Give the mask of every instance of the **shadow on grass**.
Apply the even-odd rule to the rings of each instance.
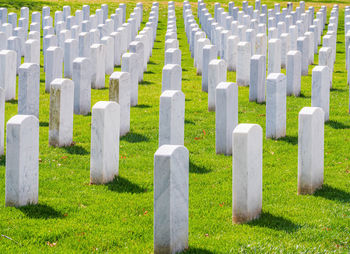
[[[151,106],[146,104],[139,104],[133,107],[137,108],[151,108]]]
[[[63,218],[65,217],[64,214],[45,204],[37,204],[35,205],[30,205],[17,208],[18,209],[22,212],[28,217],[38,219],[44,219],[59,218]]]
[[[202,166],[199,166],[191,161],[190,160],[189,167],[189,171],[190,173],[205,174],[211,172],[211,170]]]
[[[317,190],[314,194],[314,196],[317,196],[325,198],[330,200],[334,200],[339,201],[345,203],[349,203],[350,201],[350,193],[331,186],[326,184],[324,184],[321,189]]]
[[[138,84],[142,85],[149,85],[154,84],[154,82],[144,80]]]
[[[77,145],[70,145],[72,146],[61,147],[64,149],[70,154],[85,155],[89,154],[89,153],[84,147]]]
[[[49,127],[49,123],[47,122],[40,122],[39,125],[41,127]]]
[[[147,192],[147,189],[139,186],[139,185],[136,184],[131,182],[127,179],[123,177],[119,176],[117,177],[115,177],[113,181],[107,184],[106,184],[108,188],[110,191],[114,191],[120,193],[142,193]]]
[[[297,136],[293,136],[285,135],[287,136],[277,139],[280,141],[286,142],[291,144],[293,145],[297,145],[298,143],[298,138]]]
[[[185,120],[184,123],[186,124],[195,125],[195,123],[193,121],[189,120]]]
[[[347,90],[343,89],[335,88],[331,88],[330,91],[333,92],[338,92],[342,93],[343,92],[347,92]]]
[[[311,96],[306,96],[305,94],[301,93],[300,94],[298,97],[305,98],[311,98]]]
[[[180,253],[184,253],[188,254],[191,253],[195,254],[199,253],[197,254],[210,254],[215,253],[208,250],[202,248],[198,248],[189,246],[190,247],[186,250]]]
[[[14,99],[12,99],[5,102],[7,103],[14,104],[18,104],[18,100]]]
[[[6,155],[1,155],[0,158],[0,166],[5,166],[6,164]]]
[[[121,137],[120,140],[123,140],[130,143],[134,143],[145,142],[149,141],[149,138],[146,136],[142,134],[130,132],[131,133],[129,133],[125,136]]]
[[[261,227],[268,228],[280,231],[284,231],[288,233],[290,233],[294,232],[298,230],[300,226],[299,225],[294,223],[290,220],[279,216],[276,216],[268,212],[262,212],[259,218],[248,223],[246,224],[252,226],[257,226]]]
[[[143,73],[145,74],[156,74],[152,71],[147,71],[145,72]]]
[[[334,120],[328,120],[330,121],[326,122],[326,126],[327,125],[334,129],[350,129],[350,126]]]

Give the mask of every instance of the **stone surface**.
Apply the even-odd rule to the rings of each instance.
[[[81,32],[83,33],[80,33],[78,38],[79,44],[79,57],[83,57],[90,58],[91,51],[90,48],[91,43],[90,40],[90,33],[86,32]]]
[[[74,39],[67,39],[64,43],[64,77],[72,79],[73,71],[73,62],[78,56],[78,41]]]
[[[130,73],[130,105],[135,107],[138,103],[138,75],[136,74],[140,73],[138,71],[139,66],[138,65],[138,57],[136,53],[127,53],[123,54],[122,59],[121,71]]]
[[[157,151],[154,156],[154,254],[165,253],[178,253],[188,248],[188,231],[189,187],[189,152],[184,146],[172,145],[162,145]]]
[[[32,39],[28,39],[25,43],[25,51],[24,62],[27,63],[33,63],[40,64],[40,42],[37,40]]]
[[[144,70],[143,66],[144,62],[144,56],[145,52],[144,43],[140,41],[132,41],[129,45],[129,51],[136,54],[137,56],[137,68],[138,78],[138,82],[141,82],[143,79],[143,74]]]
[[[321,47],[319,51],[319,66],[327,66],[329,69],[329,80],[330,84],[329,85],[331,89],[332,87],[333,68],[334,67],[333,63],[332,54],[332,48],[330,47]]]
[[[181,91],[177,90],[167,90],[162,93],[160,97],[159,116],[159,147],[163,145],[184,145],[184,131],[185,109],[185,96]]]
[[[229,71],[236,71],[237,65],[237,48],[239,41],[239,40],[238,36],[232,35],[233,36],[229,36],[227,40],[227,54],[224,56],[227,56],[226,63],[227,61],[227,67]]]
[[[162,72],[162,92],[166,91],[167,90],[181,90],[182,76],[182,70],[180,65],[174,64],[168,64],[164,66]]]
[[[25,206],[31,204],[37,204],[38,200],[39,178],[39,121],[35,116],[29,115],[14,115],[7,123],[7,134],[6,141],[7,145],[6,162],[5,202],[6,206],[17,206],[15,207]]]
[[[4,155],[4,142],[5,124],[5,92],[3,88],[1,86],[0,88],[0,156]]]
[[[50,93],[50,85],[53,80],[57,78],[61,78],[62,77],[63,59],[63,51],[61,48],[57,47],[49,47],[46,52],[47,58],[47,62],[45,76],[45,91],[46,93]]]
[[[112,181],[118,175],[119,169],[119,131],[121,119],[120,118],[120,108],[119,103],[107,101],[99,101],[92,107],[91,132],[90,180],[90,183],[95,184],[104,184]]]
[[[109,36],[106,36],[101,38],[101,44],[103,44],[105,49],[105,74],[107,75],[111,75],[114,71],[114,40],[113,38]]]
[[[251,47],[249,42],[239,42],[237,48],[237,56],[236,77],[236,81],[237,85],[242,86],[248,86],[250,82],[249,80],[250,78],[250,65],[251,51]],[[239,60],[239,65],[238,62],[238,58]]]
[[[263,55],[254,55],[251,57],[250,64],[250,78],[249,97],[249,101],[256,101],[259,103],[265,102],[265,92],[266,70],[266,57]]]
[[[91,49],[91,54],[90,52],[91,60],[91,82],[91,88],[96,89],[101,89],[105,87],[105,54],[106,54],[105,50],[105,46],[102,44],[94,44],[90,47]]]
[[[270,39],[268,43],[268,74],[275,73],[280,73],[281,71],[281,40],[279,39]]]
[[[203,54],[202,79],[202,91],[207,92],[208,92],[208,70],[210,61],[216,59],[217,57],[217,47],[214,45],[207,45],[203,47]]]
[[[313,194],[317,189],[322,188],[324,171],[324,113],[322,109],[318,107],[304,107],[299,113],[299,121],[298,144],[298,194]]]
[[[120,136],[126,135],[130,130],[130,95],[131,89],[130,85],[131,75],[127,72],[115,72],[110,76],[109,87],[109,101],[113,101],[118,103],[120,107],[120,119],[123,119],[120,123]]]
[[[216,88],[216,94],[215,107],[216,111],[215,122],[215,127],[216,153],[219,154],[232,155],[232,133],[234,129],[238,123],[238,87],[235,83],[225,82],[220,82]]]
[[[73,116],[74,94],[74,84],[72,80],[67,79],[57,78],[52,81],[50,87],[50,108],[49,131],[49,144],[52,146],[56,146],[60,147],[65,146],[70,146],[73,141]]]
[[[39,108],[40,86],[40,68],[38,64],[34,63],[25,63],[20,66],[19,70],[18,85],[18,115],[33,115],[39,119]]]
[[[17,59],[17,55],[15,51],[11,50],[1,50],[0,53],[0,87],[4,90],[5,98],[6,101],[11,100],[16,98],[16,73]]]
[[[72,80],[74,83],[74,114],[82,115],[86,115],[90,113],[91,103],[91,72],[90,67],[91,69],[90,61],[88,58],[84,58],[76,57],[73,62],[73,71]]]
[[[313,68],[312,73],[312,84],[311,105],[313,107],[321,107],[324,112],[324,120],[325,122],[329,120],[329,106],[330,98],[329,77],[329,68],[326,66],[317,66]]]
[[[170,64],[176,64],[180,66],[181,66],[181,50],[177,48],[169,48],[165,53],[165,65]]]
[[[266,85],[266,138],[272,138],[277,139],[286,136],[286,79],[284,74],[280,73],[272,73],[267,76]]]
[[[225,61],[221,59],[215,59],[211,61],[210,62],[208,68],[208,111],[215,111],[215,110],[216,88],[218,84],[222,82],[226,82],[227,74],[227,66]]]
[[[308,74],[309,54],[309,44],[308,37],[299,37],[297,40],[297,50],[301,52],[301,66],[302,74],[303,76],[307,76]]]
[[[262,207],[262,159],[263,147],[262,128],[256,124],[239,124],[234,130],[232,136],[232,155],[233,164],[232,169],[233,170],[232,177],[232,217],[233,223],[244,223],[250,221],[259,217]]]
[[[301,55],[300,51],[294,50],[288,52],[287,57],[286,73],[287,91],[287,95],[291,95],[298,96],[300,95],[301,85]]]

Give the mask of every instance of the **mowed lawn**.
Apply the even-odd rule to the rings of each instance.
[[[344,8],[346,1],[339,1],[340,5],[336,61],[333,78],[333,88],[330,94],[330,120],[325,126],[324,187],[311,196],[297,196],[298,143],[298,113],[304,106],[311,106],[311,71],[318,62],[318,55],[315,56],[315,64],[309,67],[309,75],[302,77],[301,97],[287,97],[287,136],[280,140],[263,140],[263,209],[260,219],[244,225],[232,225],[232,156],[215,155],[215,113],[207,111],[207,94],[201,91],[201,77],[196,75],[185,35],[182,14],[182,2],[176,3],[178,37],[182,54],[182,86],[186,99],[185,128],[185,145],[190,153],[189,196],[189,248],[186,253],[284,252],[341,252],[346,253],[350,251],[350,138],[349,91],[346,81],[344,31]],[[159,97],[161,93],[161,75],[164,62],[164,45],[167,17],[167,2],[161,0],[157,38],[144,80],[139,86],[139,106],[131,108],[131,132],[126,136],[121,138],[119,176],[112,183],[104,185],[89,185],[91,116],[74,116],[74,145],[66,148],[56,148],[48,146],[49,116],[49,94],[45,94],[45,75],[41,67],[40,112],[39,204],[21,208],[5,207],[5,156],[0,159],[0,253],[28,253],[47,252],[70,253],[82,252],[153,253],[153,157],[158,145]],[[84,4],[91,4],[91,14],[103,3],[109,3],[109,14],[113,13],[120,3],[108,1],[7,1],[0,1],[0,6],[19,14],[20,7],[27,6],[33,11],[40,11],[45,4],[51,7],[51,16],[65,5],[70,5],[73,13]],[[239,123],[259,123],[265,132],[265,104],[248,102],[249,88],[239,86]],[[92,105],[99,101],[108,100],[108,76],[106,76],[106,89],[92,91]],[[6,102],[6,121],[17,113],[17,101]],[[144,3],[143,27],[148,18],[152,2],[148,1]],[[313,4],[316,12],[323,3],[318,1],[306,3],[307,7]],[[127,18],[137,2],[127,2]],[[205,1],[209,10],[214,15],[214,1]],[[229,71],[227,80],[235,83],[235,73]],[[261,1],[272,8],[274,1]],[[327,1],[329,14],[334,1]],[[193,2],[192,9],[195,14],[197,4]],[[228,1],[222,4],[227,10]],[[241,6],[241,1],[235,1],[237,6]],[[287,5],[283,2],[281,8]]]

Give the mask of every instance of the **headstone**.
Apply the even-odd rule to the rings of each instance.
[[[40,86],[40,68],[38,64],[34,63],[25,63],[20,66],[19,70],[18,85],[18,115],[33,115],[39,119],[39,108]]]
[[[78,56],[78,41],[74,39],[69,39],[64,42],[64,77],[72,79],[73,73],[73,62]]]
[[[137,56],[137,68],[138,78],[138,82],[141,82],[143,79],[143,71],[144,56],[145,52],[144,43],[140,41],[132,41],[129,45],[129,51],[136,54]]]
[[[284,74],[280,73],[272,73],[267,76],[266,85],[266,138],[270,138],[277,139],[286,136],[286,79]]]
[[[184,131],[185,109],[185,96],[181,91],[177,90],[167,90],[162,93],[160,97],[159,116],[159,148],[163,145],[184,145]]]
[[[238,123],[238,88],[235,83],[225,82],[220,82],[216,88],[216,96],[215,105],[216,113],[215,120],[216,126],[215,130],[216,134],[215,138],[216,142],[216,153],[219,154],[232,155],[232,133],[234,129]]]
[[[216,59],[217,57],[217,47],[214,45],[207,45],[203,47],[203,57],[202,76],[202,91],[207,92],[208,92],[208,70],[210,61]]]
[[[180,49],[176,48],[171,48],[167,50],[166,49],[165,56],[165,65],[170,64],[176,64],[180,66],[181,66],[181,53]]]
[[[268,74],[275,73],[280,73],[281,71],[281,40],[279,39],[270,39],[268,45]]]
[[[79,57],[83,57],[90,58],[91,51],[90,46],[90,33],[84,32],[79,34]]]
[[[114,69],[114,40],[113,38],[109,36],[106,36],[101,39],[101,44],[103,44],[105,49],[105,73],[106,75],[110,75],[113,73]]]
[[[5,124],[5,92],[3,88],[1,86],[0,89],[0,154],[1,156],[4,155],[4,142]]]
[[[321,107],[324,112],[324,120],[326,123],[329,119],[329,104],[330,98],[329,77],[329,68],[326,66],[317,66],[313,68],[312,73],[312,84],[311,105],[313,107]]]
[[[154,253],[175,253],[180,252],[188,248],[188,224],[189,190],[189,152],[184,146],[170,145],[164,145],[158,149],[154,156],[154,243]]]
[[[27,63],[35,63],[39,65],[40,65],[40,44],[38,40],[30,39],[28,39],[25,43],[25,51],[24,62]]]
[[[162,92],[166,91],[167,90],[181,90],[182,78],[182,70],[180,66],[181,65],[173,64],[168,64],[164,66],[162,72]]]
[[[13,206],[18,207],[33,204],[37,204],[38,200],[39,176],[39,121],[35,116],[29,115],[14,115],[7,123],[7,134],[6,141],[7,145],[6,150],[6,172],[5,195],[5,202],[6,206]]]
[[[313,194],[318,189],[322,187],[324,175],[324,113],[322,109],[318,107],[304,107],[299,113],[299,121],[298,144],[298,194]]]
[[[258,101],[256,102],[261,103],[265,102],[265,91],[266,69],[266,57],[263,55],[254,55],[251,57],[250,64],[250,78],[249,97],[249,101]]]
[[[239,42],[237,48],[237,61],[238,61],[239,58],[239,65],[238,62],[237,62],[236,71],[236,82],[238,86],[248,86],[250,82],[249,80],[250,76],[250,66],[251,50],[251,46],[249,42]]]
[[[298,96],[300,95],[301,85],[301,56],[300,51],[294,50],[288,52],[287,57],[286,73],[287,91],[287,95],[291,95]]]
[[[82,115],[86,115],[90,113],[91,103],[91,73],[90,69],[91,67],[89,58],[82,58],[78,57],[73,60],[72,67],[73,70],[72,75],[72,80],[74,83],[74,114]]]
[[[16,36],[12,36],[8,38],[8,43],[7,41],[8,46],[8,50],[15,51],[16,53],[16,68],[16,73],[18,73],[18,69],[21,63],[21,45],[20,38]]]
[[[8,101],[16,98],[16,75],[17,57],[16,52],[12,50],[1,50],[0,53],[0,87],[3,89],[3,93],[5,94],[5,101]]]
[[[50,93],[50,85],[52,81],[58,78],[62,78],[63,58],[63,51],[61,48],[57,47],[49,47],[46,54],[47,58],[47,62],[45,76],[45,91],[46,93]]]
[[[229,36],[227,40],[227,60],[226,58],[227,63],[227,67],[229,71],[236,71],[237,65],[237,48],[239,41],[239,40],[238,36],[232,35],[233,36]]]
[[[121,64],[121,33],[119,32],[113,32],[109,35],[114,39],[114,66],[120,66]]]
[[[225,61],[221,59],[215,59],[211,61],[210,62],[208,68],[208,111],[215,111],[215,110],[216,88],[218,84],[222,82],[226,82],[227,72],[227,66]]]
[[[321,47],[319,51],[319,66],[327,66],[329,69],[329,76],[330,88],[332,88],[333,67],[332,50],[332,48],[328,47]]]
[[[49,144],[52,146],[56,146],[60,147],[65,146],[70,146],[73,141],[73,116],[74,94],[74,84],[72,80],[67,79],[57,78],[52,81],[50,85],[50,108],[49,131]]]
[[[120,136],[126,135],[130,130],[130,91],[131,93],[130,85],[130,81],[131,75],[127,72],[115,72],[110,76],[109,89],[109,101],[113,101],[118,103],[120,107],[120,119],[123,119],[120,123]]]
[[[239,224],[253,220],[259,217],[262,207],[262,159],[263,147],[262,128],[256,124],[239,124],[234,130],[232,136],[232,154],[233,164],[232,168],[233,172],[232,183],[232,217],[233,223]]]
[[[119,169],[119,130],[121,121],[120,116],[120,107],[117,102],[99,101],[94,105],[92,109],[91,132],[90,181],[91,184],[104,184],[112,181],[118,175]]]
[[[122,57],[122,60],[121,71],[130,73],[130,105],[135,107],[138,103],[138,75],[136,75],[138,72],[138,63],[137,54],[133,53],[124,53]]]
[[[106,54],[105,50],[105,46],[102,44],[94,44],[90,47],[91,49],[91,54],[90,52],[91,60],[91,82],[91,88],[96,89],[100,89],[105,87],[105,54]]]
[[[307,77],[308,73],[309,55],[308,50],[309,52],[309,42],[307,37],[299,37],[297,40],[297,50],[301,52],[301,65],[302,75]]]

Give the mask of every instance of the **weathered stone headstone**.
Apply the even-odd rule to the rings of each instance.
[[[270,39],[268,45],[268,74],[275,73],[280,73],[281,71],[281,40],[279,39]]]
[[[211,61],[210,62],[208,68],[208,111],[215,111],[215,110],[216,88],[218,84],[222,82],[226,82],[227,74],[227,66],[225,61],[221,59],[215,59]]]
[[[50,85],[53,80],[57,78],[61,78],[62,77],[63,59],[63,51],[61,48],[57,47],[49,47],[47,50],[46,54],[47,60],[45,76],[45,91],[46,93],[50,93]]]
[[[50,85],[50,108],[49,131],[49,144],[52,146],[56,146],[60,147],[65,146],[69,146],[72,144],[73,132],[73,116],[74,94],[74,84],[72,80],[67,79],[57,78],[52,81]]]
[[[74,114],[85,115],[90,114],[91,100],[91,73],[90,69],[91,67],[89,58],[82,58],[78,57],[73,60],[72,67],[73,70],[72,75],[72,80],[74,83]]]
[[[39,108],[40,86],[40,68],[38,64],[34,63],[25,63],[20,66],[19,70],[18,85],[18,115],[33,115],[39,119]]]
[[[2,88],[5,95],[5,99],[6,101],[11,100],[16,98],[16,77],[17,57],[16,52],[12,50],[1,50],[0,53],[0,87]]]
[[[73,62],[78,56],[78,41],[74,39],[69,39],[64,42],[64,77],[66,78],[70,78],[71,80],[73,73]]]
[[[329,103],[330,99],[329,76],[329,68],[326,66],[317,66],[313,68],[312,73],[312,84],[311,105],[313,107],[321,107],[324,112],[324,120],[325,122],[329,120]]]
[[[14,206],[18,207],[33,204],[37,204],[38,200],[39,174],[39,121],[35,116],[29,115],[16,115],[7,122],[7,134],[6,141],[7,145],[6,160],[6,172],[5,195],[5,202],[6,206]]]
[[[286,135],[286,79],[284,74],[280,73],[272,73],[267,76],[266,85],[266,138],[272,138],[277,139]]]
[[[232,155],[232,133],[234,129],[238,123],[238,88],[235,83],[225,82],[220,82],[216,88],[216,94],[215,107],[216,115],[215,119],[216,127],[216,134],[215,138],[216,142],[216,153],[219,154]]]
[[[90,180],[90,183],[95,184],[104,184],[112,181],[118,175],[119,169],[119,130],[121,121],[120,116],[120,108],[119,104],[115,102],[99,101],[94,105],[92,109],[91,132]]]
[[[322,109],[318,107],[304,107],[299,113],[299,121],[298,144],[298,194],[313,194],[318,189],[322,187],[323,182],[324,160],[324,113]]]
[[[254,55],[251,57],[250,64],[250,78],[249,97],[249,101],[256,101],[259,103],[265,102],[265,92],[266,70],[266,57],[263,55]]]
[[[126,135],[130,130],[130,90],[131,92],[130,85],[130,81],[131,75],[127,72],[115,72],[110,76],[109,89],[109,100],[116,102],[120,105],[120,119],[123,119],[120,123],[120,136]]]
[[[176,64],[168,64],[164,66],[162,72],[162,92],[166,91],[167,90],[181,90],[182,78],[182,70],[180,66]]]
[[[251,47],[249,42],[239,42],[237,48],[237,56],[236,77],[236,81],[237,85],[242,86],[248,86],[250,82],[249,80],[250,76],[250,65],[251,51]],[[238,63],[239,60],[239,65]]]
[[[102,44],[94,44],[90,47],[91,49],[91,54],[90,52],[91,60],[91,82],[91,88],[96,89],[100,89],[105,87],[105,54],[106,54],[105,50],[105,46]]]
[[[154,253],[178,253],[188,248],[188,224],[189,190],[189,152],[184,146],[172,145],[162,145],[157,151],[154,156]]]
[[[167,90],[162,93],[160,97],[159,116],[159,147],[163,145],[184,145],[184,131],[185,109],[185,96],[181,91],[177,90]]]
[[[256,124],[239,124],[234,130],[232,136],[232,154],[233,164],[232,168],[233,172],[232,183],[232,217],[233,223],[244,223],[258,218],[261,212],[262,206],[262,159],[263,147],[262,128]]]
[[[291,95],[298,96],[300,95],[301,85],[301,56],[300,51],[294,50],[287,52],[286,78],[287,86],[287,95]]]
[[[121,71],[130,73],[130,105],[135,107],[138,103],[138,74],[138,58],[137,54],[133,53],[124,53],[122,57],[122,60]]]

